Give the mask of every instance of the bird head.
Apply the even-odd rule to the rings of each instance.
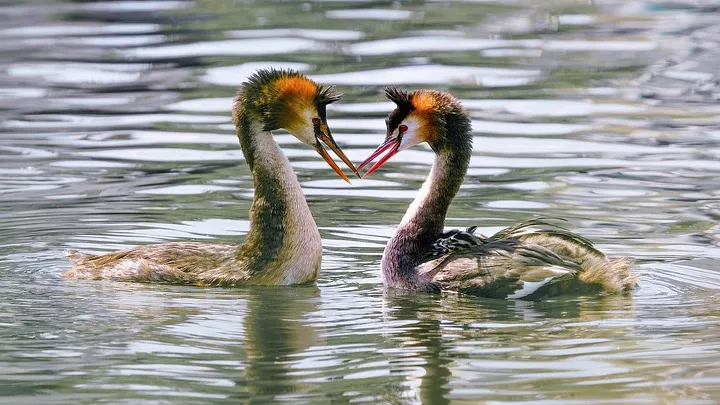
[[[242,114],[244,114],[261,123],[264,131],[271,131],[283,128],[304,143],[313,147],[341,178],[349,182],[348,178],[335,163],[322,145],[323,142],[357,174],[357,170],[334,140],[326,121],[326,106],[341,99],[342,95],[329,86],[319,85],[299,72],[288,70],[263,69],[258,71],[245,82],[238,92],[233,113],[233,121],[239,129]]]
[[[449,93],[435,90],[419,90],[408,92],[392,87],[386,89],[386,97],[396,104],[396,108],[391,112],[386,120],[387,131],[385,140],[370,156],[357,167],[359,171],[382,153],[387,152],[382,158],[367,170],[363,177],[367,176],[382,166],[393,156],[402,151],[420,143],[427,142],[437,154],[447,150],[457,143],[461,147],[469,146],[468,134],[470,129],[470,121],[459,101]]]

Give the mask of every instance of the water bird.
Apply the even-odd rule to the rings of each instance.
[[[319,85],[296,71],[268,69],[258,71],[242,84],[235,97],[232,116],[243,155],[252,172],[255,189],[250,214],[251,226],[243,244],[187,242],[175,242],[142,246],[107,254],[93,255],[70,251],[66,254],[74,266],[64,274],[67,278],[186,284],[204,286],[269,285],[287,285],[307,283],[315,280],[320,269],[322,249],[320,234],[291,165],[274,139],[271,131],[283,128],[303,142],[313,147],[342,179],[350,181],[323,147],[323,142],[333,151],[357,174],[356,169],[334,140],[326,121],[326,106],[340,99],[341,95],[330,86]]]
[[[382,281],[391,288],[430,292],[450,291],[486,297],[534,300],[571,292],[628,293],[635,284],[635,278],[630,269],[630,260],[626,258],[610,260],[586,238],[568,230],[557,221],[549,218],[535,218],[504,229],[489,237],[475,234],[476,226],[461,230],[444,231],[445,219],[451,202],[460,189],[468,168],[472,150],[472,122],[457,98],[446,92],[434,90],[419,90],[408,92],[392,87],[386,89],[386,96],[397,105],[386,120],[387,130],[385,141],[357,168],[361,169],[385,153],[362,177],[369,176],[397,153],[426,141],[436,155],[429,175],[416,197],[407,210],[397,230],[384,249],[381,263]]]

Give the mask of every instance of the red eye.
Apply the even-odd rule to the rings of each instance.
[[[399,132],[403,133],[407,131],[408,129],[407,125],[403,125],[405,124],[398,126]]]
[[[320,123],[320,119],[318,118],[312,118],[312,121],[313,125],[319,125]]]

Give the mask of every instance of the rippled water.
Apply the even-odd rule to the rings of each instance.
[[[423,403],[428,404],[713,404],[720,399],[720,273],[718,239],[720,152],[720,15],[715,1],[668,0],[530,1],[235,1],[4,2],[0,12],[0,146],[0,403],[17,404]],[[62,253],[69,248],[102,253],[138,244],[176,240],[241,241],[246,230],[253,185],[237,144],[229,114],[234,89],[256,69],[269,66],[296,68],[321,82],[338,85],[347,97],[329,110],[329,123],[350,158],[359,163],[382,139],[388,104],[381,95],[384,84],[451,89],[472,113],[476,137],[470,173],[450,212],[448,226],[479,224],[483,234],[536,214],[562,216],[611,255],[636,257],[640,283],[632,297],[575,297],[535,303],[385,292],[379,283],[381,250],[429,170],[430,149],[417,148],[399,155],[370,179],[346,185],[310,150],[285,133],[276,136],[294,165],[321,230],[325,251],[322,271],[316,287],[217,289],[66,280],[59,276],[69,266]]]

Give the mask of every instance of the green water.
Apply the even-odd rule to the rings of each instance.
[[[720,399],[720,292],[717,232],[720,142],[719,98],[720,17],[713,2],[648,0],[550,1],[200,1],[94,2],[81,1],[5,2],[0,7],[0,142],[0,404],[213,404],[264,403],[311,404],[713,404]],[[384,291],[378,274],[382,249],[429,170],[433,152],[422,146],[399,154],[369,179],[344,184],[313,151],[285,133],[275,136],[295,167],[325,243],[323,267],[315,287],[214,289],[71,280],[59,276],[70,266],[62,254],[69,248],[99,253],[141,244],[184,240],[243,241],[253,185],[230,121],[231,98],[237,86],[258,67],[293,67],[324,83],[337,85],[346,98],[329,109],[327,117],[336,139],[354,163],[362,161],[384,137],[384,117],[391,107],[382,96],[383,86],[446,88],[462,99],[474,119],[475,149],[466,181],[449,214],[448,227],[478,226],[484,235],[534,215],[561,216],[610,255],[635,257],[640,287],[629,297],[574,297],[535,303]]]

